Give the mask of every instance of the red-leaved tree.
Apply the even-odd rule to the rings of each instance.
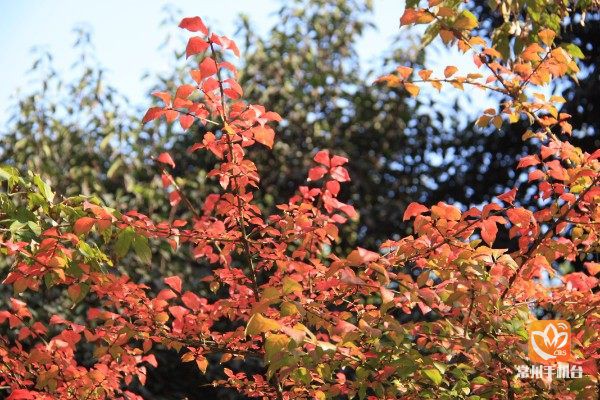
[[[243,90],[236,80],[237,70],[223,55],[240,53],[232,39],[210,32],[199,17],[184,18],[179,26],[193,33],[186,48],[186,56],[203,55],[198,67],[190,70],[190,83],[180,86],[175,93],[155,92],[163,106],[148,109],[144,123],[163,117],[185,129],[200,123],[209,131],[188,150],[200,156],[207,151],[219,160],[207,176],[218,181],[223,191],[198,200],[186,197],[171,172],[175,166],[168,152],[155,156],[172,206],[181,203],[194,215],[190,220],[153,221],[138,211],[118,211],[91,198],[61,198],[38,175],[21,176],[11,167],[0,168],[0,249],[13,263],[2,284],[13,286],[14,296],[0,313],[0,385],[10,399],[142,399],[130,389],[133,381],[145,384],[147,368],[157,367],[153,349],[160,347],[177,350],[184,362],[195,362],[203,374],[211,363],[221,365],[222,375],[213,384],[231,387],[250,397],[286,399],[311,398],[593,398],[598,391],[599,325],[598,263],[591,258],[598,250],[598,227],[600,223],[600,150],[588,155],[569,143],[569,115],[558,112],[557,105],[565,99],[536,93],[534,88],[578,71],[576,63],[564,48],[553,46],[554,30],[540,30],[523,49],[506,59],[482,38],[471,34],[478,21],[458,5],[445,7],[432,0],[426,8],[407,8],[401,23],[437,23],[439,35],[447,43],[471,54],[481,73],[461,75],[456,67],[448,66],[441,77],[427,69],[415,72],[405,66],[378,81],[418,94],[420,82],[433,85],[472,86],[500,93],[506,100],[480,117],[480,126],[527,118],[532,122],[523,139],[539,142],[539,152],[521,158],[516,172],[528,175],[523,184],[539,196],[536,209],[519,207],[517,187],[488,204],[466,209],[440,202],[434,205],[410,204],[403,217],[413,223],[414,235],[385,242],[379,251],[358,248],[346,255],[331,254],[331,246],[338,238],[338,226],[357,216],[353,207],[339,200],[340,186],[350,180],[343,157],[322,149],[314,155],[315,166],[308,171],[307,183],[273,215],[266,215],[253,201],[253,193],[260,188],[260,172],[246,154],[250,145],[270,149],[275,141],[275,124],[283,119],[276,112],[243,101]],[[576,380],[518,379],[517,366],[530,364],[527,355],[527,324],[536,318],[536,310],[545,310],[572,324],[573,365],[582,366],[583,377]],[[121,260],[130,252],[150,264],[152,246],[167,242],[174,251],[188,251],[211,266],[211,274],[201,281],[219,297],[202,297],[178,276],[166,277],[158,294],[128,278]],[[74,304],[86,304],[85,318],[72,321],[59,314],[42,321],[21,297],[53,287],[62,289]],[[265,369],[252,377],[234,368],[233,360],[260,359]],[[587,272],[556,274],[557,263],[583,261]],[[499,233],[512,239],[513,248],[498,248],[493,245]],[[92,363],[80,363],[80,352],[91,352]],[[558,277],[561,285],[548,285],[543,276]]]

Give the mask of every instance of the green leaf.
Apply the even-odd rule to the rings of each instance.
[[[572,43],[570,43],[565,46],[566,51],[573,57],[576,58],[581,59],[585,57],[581,49],[576,45]]]
[[[438,385],[442,382],[442,376],[438,370],[438,369],[433,368],[431,369],[427,369],[422,372],[435,384]]]
[[[135,236],[134,232],[131,228],[127,228],[119,233],[117,239],[115,246],[115,252],[118,257],[124,257],[128,252],[133,240]]]
[[[1,168],[0,166],[0,181],[9,180],[13,178],[18,176],[18,174],[14,168],[6,166],[2,166]]]
[[[148,239],[143,236],[138,235],[134,237],[132,244],[134,250],[136,254],[144,263],[149,264],[151,263],[152,255],[151,250],[148,244]]]
[[[44,197],[44,198],[50,202],[52,202],[54,198],[54,194],[51,189],[49,185],[44,181],[42,180],[40,176],[36,175],[34,175],[33,179],[33,183],[37,186],[40,192]]]

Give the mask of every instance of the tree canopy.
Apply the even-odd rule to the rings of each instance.
[[[591,90],[560,83],[577,79],[583,67],[592,83],[597,67],[584,53],[597,47],[585,32],[566,29],[596,11],[594,3],[498,2],[491,9],[454,1],[408,2],[400,25],[427,25],[421,43],[438,40],[471,56],[478,73],[466,73],[451,64],[432,71],[421,56],[389,59],[396,67],[373,82],[358,71],[356,40],[368,23],[363,16],[371,7],[360,2],[312,0],[281,8],[281,20],[266,39],[253,37],[248,30],[243,74],[234,64],[241,53],[236,43],[196,17],[184,17],[178,25],[187,33],[186,67],[164,81],[139,123],[112,90],[101,89],[102,73],[82,59],[80,80],[64,87],[51,71],[40,91],[22,100],[7,136],[0,173],[0,249],[6,260],[2,285],[7,305],[0,310],[0,385],[10,399],[56,399],[152,398],[152,375],[170,355],[195,367],[180,397],[206,383],[249,397],[286,399],[369,398],[592,398],[598,394],[599,263],[600,150],[595,149],[595,120],[582,114],[593,105]],[[519,376],[520,367],[535,368],[527,347],[532,323],[544,315],[572,328],[569,350],[562,359],[581,377],[547,379]],[[470,124],[468,134],[461,138],[458,119],[449,115],[450,132],[419,111],[421,88],[427,85],[443,92],[473,88],[491,93],[499,101]],[[544,344],[550,353],[563,348],[557,332]],[[457,154],[432,163],[428,156],[439,151]],[[548,354],[542,366],[551,367],[558,353]],[[591,100],[575,105],[577,95]],[[547,92],[559,87],[567,96]],[[467,159],[469,167],[454,168]]]

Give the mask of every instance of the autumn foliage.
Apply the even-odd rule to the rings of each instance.
[[[471,55],[480,72],[465,74],[452,65],[441,71],[403,67],[375,83],[402,87],[415,96],[424,84],[444,91],[472,86],[504,95],[500,108],[486,110],[477,123],[482,127],[527,120],[531,123],[522,138],[539,143],[539,152],[522,157],[515,172],[526,176],[522,186],[498,195],[496,201],[469,209],[441,202],[429,205],[411,203],[403,214],[415,233],[371,250],[358,248],[347,254],[332,254],[341,224],[358,217],[352,205],[339,200],[340,186],[351,179],[344,165],[352,161],[323,148],[314,155],[315,166],[307,172],[307,184],[269,216],[253,202],[254,193],[261,189],[260,172],[246,153],[251,145],[268,152],[274,144],[277,123],[286,117],[244,101],[235,66],[226,60],[240,53],[232,39],[210,32],[199,17],[184,18],[179,27],[191,32],[185,56],[202,56],[197,68],[189,70],[190,80],[174,92],[153,93],[162,103],[146,111],[145,124],[162,117],[186,130],[199,123],[209,131],[188,150],[194,154],[211,153],[218,161],[207,176],[218,181],[222,190],[203,199],[189,199],[177,184],[174,160],[166,150],[153,159],[171,204],[188,207],[194,218],[153,221],[140,210],[117,210],[88,197],[61,198],[38,175],[21,176],[9,166],[0,169],[3,192],[0,196],[0,249],[12,262],[2,284],[13,286],[14,295],[0,313],[0,384],[11,399],[70,399],[143,398],[129,388],[134,381],[144,384],[148,369],[158,365],[152,350],[160,347],[176,350],[183,361],[196,363],[201,374],[213,363],[222,373],[213,384],[231,387],[250,397],[287,399],[310,398],[592,398],[597,391],[600,323],[597,252],[600,217],[600,150],[589,155],[569,143],[569,115],[559,112],[560,97],[543,95],[537,88],[578,72],[577,62],[567,50],[553,45],[555,31],[541,29],[521,51],[507,58],[471,31],[479,24],[471,14],[433,0],[425,8],[408,8],[400,20],[403,25],[438,23],[441,40]],[[518,380],[514,366],[527,363],[527,324],[536,318],[536,309],[547,310],[573,326],[573,364],[582,365],[585,376],[579,380]],[[211,265],[213,273],[200,279],[218,298],[202,297],[178,276],[164,277],[164,286],[157,290],[129,279],[121,260],[131,253],[150,265],[153,246],[167,242],[174,252],[187,252]],[[58,314],[42,321],[21,297],[25,294],[59,287],[75,305],[91,298],[83,319],[71,321]],[[264,369],[252,377],[232,367],[232,360],[260,359]],[[538,198],[536,209],[519,206],[520,190],[534,190]],[[562,275],[555,270],[558,262],[582,262],[586,270]],[[508,238],[511,248],[493,246],[500,234]],[[94,363],[82,365],[78,353],[91,352]],[[36,222],[22,224],[24,212],[34,216]],[[560,285],[548,285],[547,276],[559,278]]]

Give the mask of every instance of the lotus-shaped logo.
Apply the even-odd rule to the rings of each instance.
[[[570,358],[571,338],[571,330],[568,322],[561,320],[542,320],[531,322],[529,329],[529,357],[532,362],[539,362],[543,363],[554,362],[568,362]]]

